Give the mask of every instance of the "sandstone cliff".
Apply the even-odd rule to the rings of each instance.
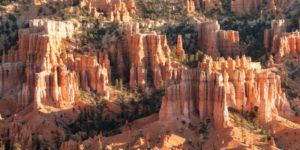
[[[300,53],[300,32],[298,31],[290,32],[286,32],[286,28],[285,21],[283,20],[273,20],[272,23],[272,28],[270,29],[266,29],[264,33],[264,47],[269,50],[271,54],[275,55],[275,60],[277,61],[281,61],[284,56],[296,56],[298,55],[295,55]]]
[[[138,86],[143,86],[147,84],[153,85],[156,87],[160,87],[164,84],[163,80],[164,81],[172,77],[172,74],[176,74],[176,70],[181,67],[175,61],[171,59],[171,51],[167,42],[167,39],[165,35],[160,35],[155,32],[147,33],[140,33],[138,24],[130,24],[125,28],[126,30],[124,35],[122,38],[122,42],[115,43],[110,46],[109,51],[112,57],[111,61],[115,61],[116,65],[113,67],[118,69],[118,76],[127,81],[128,81],[131,88],[134,88]],[[184,51],[181,44],[179,43],[179,49],[180,57],[184,57]],[[125,79],[129,76],[128,80]],[[180,35],[179,37],[179,41],[180,43]]]
[[[218,22],[216,21],[209,21],[211,22],[197,23],[196,26],[198,33],[198,45],[199,49],[207,51],[206,52],[206,54],[211,56],[214,58],[221,56],[227,57],[239,55],[239,32],[230,30],[228,31],[224,30],[220,30],[220,26]]]
[[[199,117],[202,122],[207,118],[213,119],[215,127],[220,128],[229,127],[228,109],[229,107],[239,110],[249,110],[257,105],[258,109],[258,117],[260,123],[266,123],[271,121],[275,115],[289,116],[291,113],[290,107],[285,95],[281,89],[280,77],[269,71],[261,68],[260,64],[258,63],[251,62],[251,59],[243,56],[242,58],[237,57],[234,61],[230,58],[226,60],[221,57],[218,61],[214,61],[209,57],[205,57],[202,63],[199,64],[197,69],[184,69],[178,79],[173,81],[166,89],[166,93],[164,97],[159,115],[161,121],[162,121],[178,117],[188,118]],[[200,116],[197,116],[197,111]]]
[[[89,0],[81,0],[80,5],[81,3],[81,7],[88,7],[90,15],[97,16],[97,9],[99,9],[107,13],[108,14],[108,18],[110,21],[123,22],[130,22],[131,16],[130,18],[130,13],[134,13],[136,10],[135,1],[133,0]]]
[[[67,109],[74,108],[82,90],[97,93],[99,96],[108,97],[109,93],[107,89],[108,80],[110,73],[110,64],[107,53],[101,51],[96,55],[86,55],[74,53],[68,53],[65,47],[67,38],[71,38],[76,30],[76,22],[65,21],[65,22],[49,20],[41,20],[37,19],[30,22],[30,27],[19,31],[19,46],[17,50],[12,50],[2,58],[3,61],[0,68],[0,85],[1,97],[4,99],[16,95],[16,99],[13,99],[20,114],[27,114],[24,119],[17,116],[12,116],[9,122],[1,124],[1,135],[10,138],[12,146],[17,140],[23,147],[25,144],[27,149],[33,149],[37,147],[33,142],[53,139],[53,136],[58,136],[64,138],[64,134],[53,119],[40,119],[45,117],[39,111],[53,109]],[[60,135],[53,134],[49,135],[45,133],[49,130]],[[40,135],[32,137],[35,133],[39,133]],[[44,126],[48,129],[44,131],[42,126]]]
[[[109,63],[108,58],[105,54],[100,54],[97,57],[84,55],[68,54],[64,48],[64,40],[71,37],[76,30],[73,22],[62,22],[47,20],[33,20],[30,24],[30,28],[19,30],[19,48],[15,51],[10,51],[7,55],[3,57],[3,71],[1,81],[3,89],[0,90],[4,92],[13,87],[19,87],[19,89],[15,92],[18,93],[18,103],[23,106],[27,105],[31,102],[34,102],[36,108],[41,108],[45,105],[60,107],[67,106],[71,106],[75,104],[75,99],[79,92],[79,88],[86,90],[94,90],[102,96],[107,96],[108,94],[105,89],[108,82],[109,66],[104,62]]]

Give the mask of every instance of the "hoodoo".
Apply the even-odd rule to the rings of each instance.
[[[203,149],[207,150],[220,149],[299,149],[300,119],[300,65],[299,0],[30,0],[0,0],[0,149],[15,150],[37,150],[44,149],[59,150],[142,149],[171,149],[186,150]]]

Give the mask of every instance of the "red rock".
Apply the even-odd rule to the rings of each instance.
[[[177,40],[176,55],[177,57],[183,59],[185,58],[185,52],[182,45],[182,36],[180,35],[179,34]]]
[[[239,33],[236,31],[228,31],[220,30],[220,26],[218,22],[215,21],[211,22],[197,23],[198,33],[198,39],[199,43],[198,47],[203,50],[206,50],[206,54],[211,56],[215,58],[221,55],[225,57],[234,56],[235,56],[239,54]]]
[[[81,7],[83,7],[87,6],[89,10],[89,13],[95,17],[98,12],[95,10],[99,9],[104,11],[108,13],[108,20],[112,21],[121,22],[129,22],[131,18],[130,15],[130,13],[134,13],[136,10],[135,2],[132,0],[113,0],[115,1],[109,0],[81,0],[81,4],[80,2]]]
[[[265,30],[264,35],[264,44],[265,48],[269,49],[274,56],[275,54],[275,60],[277,61],[281,61],[283,57],[288,56],[297,56],[297,54],[300,54],[300,32],[298,31],[287,33],[285,28],[286,28],[284,20],[274,20],[272,23],[272,29],[269,29]]]
[[[185,5],[186,7],[187,13],[193,13],[195,10],[195,5],[194,0],[184,0]]]
[[[34,102],[36,108],[43,108],[44,105],[59,107],[71,106],[75,104],[76,97],[79,93],[79,87],[81,87],[85,90],[95,90],[102,96],[108,96],[108,92],[106,90],[110,73],[110,66],[107,54],[99,55],[99,61],[96,56],[74,55],[70,54],[66,55],[63,49],[63,38],[71,37],[75,29],[73,22],[62,22],[47,20],[34,20],[30,22],[31,27],[27,29],[23,29],[19,31],[19,44],[18,55],[9,56],[13,54],[9,53],[4,66],[8,66],[5,72],[2,73],[2,79],[0,80],[6,88],[15,89],[10,86],[21,87],[19,91],[16,91],[18,96],[18,102],[21,107],[24,107],[32,101]],[[2,91],[7,89],[0,88]],[[9,79],[10,77],[14,78],[13,80]],[[14,61],[21,61],[17,63]],[[27,74],[24,77],[23,74]],[[7,75],[11,75],[8,78]]]
[[[154,80],[150,82],[155,85],[160,85],[162,81],[161,76],[162,72],[164,72],[163,67],[167,60],[170,56],[170,49],[166,41],[166,37],[162,35],[158,35],[155,33],[148,34],[144,34],[136,33],[137,34],[128,35],[128,39],[127,43],[130,61],[130,85],[132,88],[136,86],[143,86],[147,81],[147,74],[150,73]]]
[[[260,123],[266,123],[272,120],[274,115],[278,114],[286,117],[291,115],[291,110],[285,95],[282,91],[279,76],[267,70],[261,68],[260,64],[258,63],[251,62],[251,59],[244,57],[233,60],[229,58],[226,60],[222,58],[217,61],[213,61],[212,58],[206,57],[204,59],[197,69],[186,69],[182,70],[181,76],[178,81],[166,87],[166,93],[164,97],[159,115],[160,120],[163,121],[178,117],[190,118],[197,117],[194,112],[198,111],[200,120],[204,122],[206,118],[212,119],[216,128],[223,128],[229,126],[228,110],[226,109],[229,107],[239,110],[249,110],[255,106],[259,108],[258,114]]]
[[[285,21],[283,20],[273,20],[271,26],[273,27],[270,29],[268,29],[264,31],[264,44],[265,48],[270,49],[271,49],[271,52],[274,53],[277,46],[278,45],[276,45],[279,41],[278,37],[282,35],[285,32],[286,28]]]
[[[60,145],[60,150],[80,150],[80,145],[75,141],[72,140],[62,143],[61,147]]]

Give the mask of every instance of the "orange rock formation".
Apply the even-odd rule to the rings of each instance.
[[[265,30],[264,35],[264,44],[265,48],[270,50],[271,53],[275,55],[275,60],[279,61],[285,56],[298,56],[294,54],[300,54],[300,32],[298,31],[287,33],[286,30],[285,21],[283,20],[273,20],[272,23],[272,28],[270,29]]]
[[[80,87],[85,90],[94,90],[101,95],[107,96],[108,94],[105,89],[108,82],[108,77],[109,65],[108,56],[105,54],[99,54],[99,56],[75,55],[66,53],[64,46],[64,39],[71,37],[75,30],[74,23],[70,22],[62,22],[46,20],[33,20],[31,23],[31,27],[27,29],[23,29],[19,31],[19,47],[17,51],[10,51],[8,55],[4,56],[3,66],[5,70],[0,82],[3,82],[3,86],[2,91],[4,92],[15,87],[20,87],[20,90],[17,91],[19,96],[18,101],[22,106],[27,105],[33,100],[36,108],[42,108],[44,104],[59,107],[65,106],[72,106],[75,102],[76,94],[78,94]]]
[[[239,54],[239,32],[230,30],[229,31],[221,30],[220,31],[220,26],[218,22],[216,21],[212,21],[210,22],[199,23],[197,24],[198,34],[199,48],[203,50],[206,50],[206,54],[211,56],[214,58],[221,56],[227,57],[231,56],[235,56]]]
[[[154,32],[150,33],[143,34],[139,32],[139,26],[131,24],[126,27],[126,31],[123,38],[122,42],[115,43],[115,45],[111,46],[110,51],[112,58],[116,61],[118,70],[119,76],[123,78],[129,75],[129,84],[131,88],[139,86],[143,86],[147,83],[152,84],[156,87],[162,86],[165,80],[169,79],[176,75],[176,68],[181,66],[170,59],[170,55],[171,51],[168,45],[167,40],[165,35],[160,35]],[[129,65],[125,68],[124,64]],[[184,54],[183,48],[181,52]]]
[[[182,41],[182,36],[180,35],[178,35],[177,40],[176,55],[177,57],[181,58],[185,58],[185,52],[183,48]]]
[[[255,106],[259,108],[258,112],[259,122],[264,123],[270,122],[273,118],[273,116],[278,114],[283,116],[287,116],[291,115],[289,104],[284,93],[282,92],[281,87],[280,77],[269,71],[261,68],[261,64],[252,62],[250,58],[243,57],[239,58],[238,56],[234,61],[230,58],[226,60],[221,57],[219,61],[214,61],[209,57],[205,57],[202,63],[199,64],[197,69],[183,69],[181,75],[166,88],[166,93],[164,97],[159,115],[161,121],[178,117],[189,118],[196,117],[197,111],[202,122],[207,118],[213,119],[215,127],[220,128],[228,127],[228,112],[227,108],[233,108],[239,110],[249,110]]]
[[[186,8],[187,12],[189,13],[193,13],[195,10],[195,5],[194,0],[184,0],[184,1]]]
[[[131,18],[130,15],[130,13],[134,13],[136,10],[136,8],[134,0],[91,0],[82,0],[81,3],[81,5],[82,7],[87,6],[89,10],[90,14],[94,15],[94,16],[98,13],[97,10],[98,9],[105,11],[108,15],[110,21],[123,22],[129,22]]]

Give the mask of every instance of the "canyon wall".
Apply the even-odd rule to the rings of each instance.
[[[115,61],[115,69],[117,69],[118,76],[122,79],[129,82],[131,88],[139,87],[143,86],[147,84],[153,85],[156,87],[161,87],[165,81],[176,76],[178,68],[182,65],[171,59],[171,51],[167,42],[167,39],[165,35],[160,35],[155,32],[147,33],[139,33],[139,25],[135,24],[130,24],[125,27],[125,32],[121,40],[115,43],[110,46],[109,50],[111,57],[111,61]],[[179,57],[184,57],[184,51],[181,43],[180,52]],[[126,80],[126,76],[128,79]],[[180,42],[180,35],[179,40]]]
[[[70,53],[67,49],[67,40],[74,35],[79,25],[75,22],[69,21],[57,21],[42,19],[35,19],[30,22],[31,27],[19,30],[19,46],[17,50],[11,49],[7,55],[2,56],[2,63],[0,69],[0,92],[2,100],[12,100],[15,104],[18,112],[27,114],[23,116],[14,115],[9,118],[9,122],[6,122],[0,125],[0,133],[1,137],[9,137],[11,146],[17,142],[26,148],[31,149],[35,149],[37,145],[33,142],[52,140],[55,134],[49,134],[50,131],[63,138],[65,137],[63,129],[57,127],[56,115],[62,117],[63,113],[52,110],[72,110],[76,106],[81,94],[81,90],[96,93],[100,96],[108,98],[109,94],[107,88],[110,72],[110,62],[108,58],[108,54],[100,51],[93,55],[83,54],[79,54],[75,52]],[[50,111],[53,118],[46,118],[43,111]],[[47,130],[44,130],[46,126]]]
[[[227,57],[239,55],[239,33],[238,31],[228,30],[220,30],[220,26],[218,22],[216,21],[208,21],[210,22],[196,23],[196,28],[198,32],[198,40],[199,46],[198,44],[199,49],[206,51],[206,54],[211,56],[214,58],[221,56]]]
[[[89,13],[93,16],[97,16],[98,12],[99,14],[98,9],[99,9],[103,11],[108,14],[108,18],[110,21],[121,22],[130,22],[131,16],[130,18],[130,13],[134,13],[136,10],[135,1],[133,0],[81,0],[80,3],[81,7],[87,7],[89,11]]]
[[[271,54],[275,55],[275,60],[278,61],[282,60],[282,58],[286,56],[290,56],[292,57],[299,56],[296,54],[300,54],[300,32],[298,31],[290,32],[286,32],[286,24],[284,20],[273,20],[272,22],[271,29],[266,29],[264,32],[264,47],[269,50]]]
[[[196,69],[183,69],[180,76],[176,80],[170,81],[166,89],[166,93],[163,100],[159,114],[160,121],[162,121],[178,117],[188,118],[199,117],[202,122],[207,118],[213,119],[215,127],[220,128],[229,127],[228,108],[233,108],[239,110],[250,110],[256,106],[258,107],[258,118],[260,123],[266,123],[271,121],[275,115],[290,116],[291,112],[288,102],[285,95],[281,89],[281,82],[279,76],[266,69],[262,69],[260,63],[251,62],[251,59],[244,56],[240,58],[238,57],[234,60],[221,58],[215,62],[211,57],[205,57]]]
[[[76,97],[79,93],[80,95],[79,88],[86,90],[92,90],[103,96],[109,96],[105,89],[108,82],[108,76],[110,69],[108,57],[106,53],[101,53],[97,56],[92,56],[76,54],[70,54],[66,52],[65,41],[67,38],[71,38],[76,30],[74,22],[63,22],[47,20],[37,20],[30,21],[30,28],[19,30],[19,46],[18,50],[11,50],[7,55],[3,56],[2,72],[1,85],[3,85],[1,91],[4,92],[10,89],[18,88],[16,92],[18,96],[18,103],[22,105],[27,105],[31,102],[34,102],[35,108],[41,108],[45,105],[58,107],[71,106],[75,104]]]

